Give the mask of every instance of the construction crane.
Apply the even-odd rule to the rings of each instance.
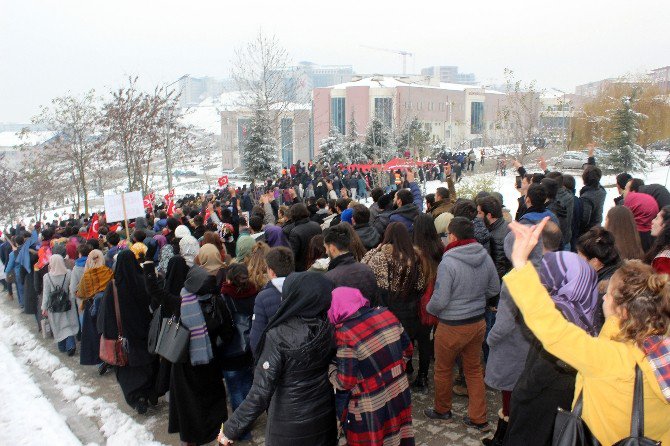
[[[361,45],[362,47],[375,50],[389,52],[401,55],[402,57],[402,62],[403,68],[402,75],[408,74],[406,73],[407,61],[407,56],[413,57],[414,53],[408,51],[400,50],[396,50],[384,48],[374,47],[373,46]]]

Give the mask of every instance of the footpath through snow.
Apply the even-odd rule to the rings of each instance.
[[[94,389],[79,385],[76,373],[61,362],[59,358],[40,345],[34,334],[23,325],[18,318],[13,318],[6,305],[0,305],[0,405],[0,444],[25,445],[82,445],[67,425],[64,419],[44,395],[29,372],[32,366],[51,376],[51,385],[60,392],[60,396],[66,401],[75,405],[79,415],[94,419],[109,446],[162,446],[144,426],[139,424],[113,404],[102,399],[90,397]]]

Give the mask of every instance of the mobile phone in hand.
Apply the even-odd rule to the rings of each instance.
[[[516,188],[519,189],[521,188],[522,177],[519,175],[517,175],[515,179],[516,183]]]

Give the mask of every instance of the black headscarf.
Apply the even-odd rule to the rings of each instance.
[[[129,339],[147,339],[149,326],[151,315],[149,310],[150,298],[146,290],[143,272],[133,252],[129,250],[122,250],[117,257],[114,278],[117,288],[123,333]],[[110,313],[114,315],[114,308],[113,295],[109,294],[109,298],[105,298],[106,303],[111,304]]]
[[[184,285],[189,269],[184,258],[181,256],[173,256],[168,263],[164,284],[164,290],[170,294],[175,296],[179,296],[180,292]]]
[[[257,348],[257,360],[261,356],[268,331],[284,323],[292,317],[319,318],[326,320],[327,312],[331,305],[332,295],[334,284],[321,273],[313,272],[291,273],[286,279],[282,288],[282,301],[276,313],[269,321],[259,341]]]

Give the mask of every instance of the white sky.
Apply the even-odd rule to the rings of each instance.
[[[351,64],[357,73],[401,73],[401,56],[360,47],[363,45],[414,51],[414,60],[408,57],[408,71],[419,72],[422,67],[433,65],[459,65],[461,72],[474,72],[483,83],[502,79],[503,68],[511,67],[522,80],[537,79],[539,86],[572,90],[578,84],[622,74],[670,65],[670,3],[666,0],[556,0],[549,2],[518,0],[433,1],[299,0],[232,0],[153,1],[143,0],[88,1],[0,0],[0,122],[28,122],[51,98],[71,92],[77,94],[94,87],[100,94],[123,83],[127,75],[139,75],[143,87],[172,81],[186,73],[197,76],[228,77],[234,49],[250,39],[260,28],[277,36],[296,62],[306,60],[322,64]]]

